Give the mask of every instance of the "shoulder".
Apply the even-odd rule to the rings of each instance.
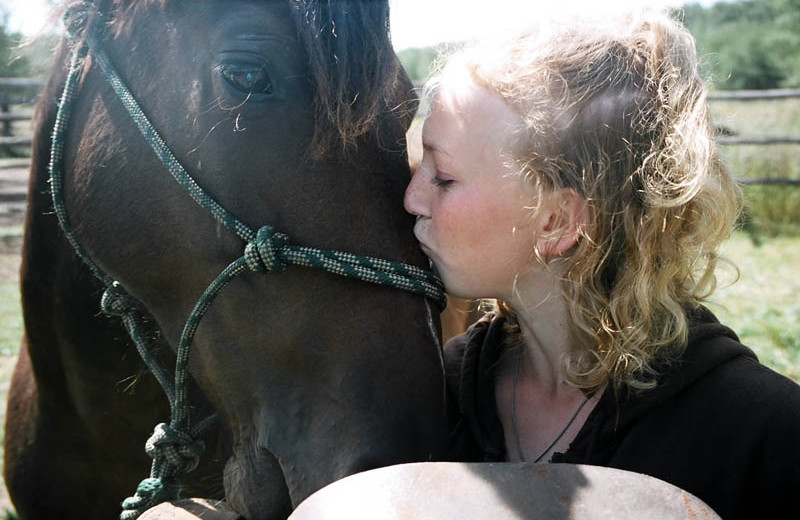
[[[690,389],[695,386],[709,385],[724,390],[727,395],[748,395],[755,400],[774,398],[781,394],[790,399],[800,398],[800,385],[761,364],[754,352],[740,341],[738,336],[729,328],[719,322],[709,310],[701,306],[689,313],[690,327],[687,347],[678,360],[669,366],[665,381],[668,393],[679,388]]]
[[[699,390],[710,393],[723,411],[728,410],[734,421],[740,421],[742,429],[761,430],[762,434],[773,436],[779,430],[787,430],[800,439],[800,385],[786,377],[761,364],[755,358],[739,356],[721,365],[706,376],[705,380],[698,383]]]
[[[764,456],[783,457],[782,453],[795,452],[790,458],[793,464],[800,464],[800,450],[790,449],[800,437],[800,384],[761,364],[753,352],[733,335],[726,332],[717,324],[709,328],[721,333],[698,334],[690,344],[681,363],[675,368],[668,385],[677,383],[669,406],[675,410],[683,410],[706,428],[706,434],[711,438],[716,433],[719,443],[736,431],[735,444],[755,456],[758,451]]]
[[[672,369],[667,382],[675,390],[680,389],[697,399],[708,402],[721,412],[727,411],[733,416],[739,415],[767,417],[774,410],[784,410],[781,414],[788,420],[800,424],[800,385],[786,377],[761,364],[752,350],[740,342],[736,334],[722,324],[706,309],[700,308],[692,317],[688,347],[679,362]]]
[[[800,486],[800,450],[796,447],[800,434],[800,385],[786,377],[761,364],[753,357],[739,356],[721,365],[697,383],[697,388],[689,392],[705,409],[704,422],[697,424],[695,441],[702,445],[705,439],[707,451],[722,450],[718,457],[707,456],[719,463],[721,477],[731,484],[727,491],[737,494],[736,489],[749,498],[740,497],[737,506],[722,510],[730,512],[741,510],[742,518],[769,517],[796,517],[792,512],[800,515],[800,507],[794,497]]]
[[[636,391],[627,390],[603,400],[604,419],[609,430],[636,431],[668,431],[667,437],[680,438],[697,446],[704,445],[713,453],[734,440],[731,433],[736,432],[735,443],[741,447],[747,445],[749,450],[760,450],[767,438],[771,439],[776,450],[782,445],[788,449],[788,439],[794,436],[800,439],[800,385],[786,377],[761,364],[751,349],[741,343],[733,332],[719,323],[707,310],[704,317],[695,320],[691,327],[689,343],[682,355],[666,365],[656,386],[650,390]]]
[[[761,364],[752,350],[740,342],[738,337],[729,329],[717,322],[713,316],[706,311],[710,319],[693,323],[690,335],[690,342],[678,371],[689,386],[694,379],[698,386],[715,389],[714,394],[737,406],[745,406],[766,411],[774,407],[793,407],[792,414],[800,418],[800,385],[788,378]]]

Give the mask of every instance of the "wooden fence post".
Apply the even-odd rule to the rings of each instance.
[[[2,135],[7,137],[12,135],[12,123],[7,117],[3,117],[3,126]],[[8,116],[10,113],[10,106],[7,102],[3,102],[0,106],[0,113],[3,116]]]
[[[4,149],[8,155],[15,157],[23,157],[29,154],[29,151],[20,150],[21,147],[27,147],[31,145],[31,137],[27,135],[14,135],[14,123],[18,121],[31,121],[31,114],[11,111],[13,106],[29,106],[34,104],[44,84],[42,80],[27,78],[0,78],[0,122],[2,126],[0,130],[0,149]]]

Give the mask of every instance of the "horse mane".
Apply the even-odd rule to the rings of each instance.
[[[329,149],[339,143],[346,149],[353,146],[359,137],[377,132],[403,136],[416,108],[416,100],[409,101],[411,85],[393,50],[390,37],[389,12],[389,0],[351,0],[347,1],[313,0],[291,0],[300,37],[308,53],[316,92],[317,121],[314,148],[317,153]],[[400,111],[399,118],[381,117],[392,111]],[[402,125],[398,130],[384,127],[392,123]]]
[[[359,140],[371,137],[386,147],[397,151],[417,107],[416,96],[412,96],[412,86],[392,47],[389,23],[389,0],[285,0],[290,4],[299,39],[308,56],[315,96],[314,103],[316,117],[314,138],[309,151],[311,156],[319,157],[328,152],[340,151],[345,153],[356,148]],[[99,10],[111,18],[109,29],[115,37],[131,31],[136,19],[152,8],[162,9],[175,0],[95,0]],[[66,0],[64,7],[72,1]]]

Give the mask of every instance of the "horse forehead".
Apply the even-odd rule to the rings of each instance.
[[[162,26],[160,34],[167,36],[170,32],[178,38],[187,41],[196,41],[197,37],[222,38],[239,38],[244,39],[268,35],[297,45],[297,26],[294,20],[291,3],[287,1],[239,0],[215,0],[184,2],[167,2],[162,18],[153,11],[141,8],[141,4],[152,5],[154,0],[146,0],[142,2],[133,2],[129,8],[116,18],[117,37],[126,31],[149,38],[156,36],[146,31],[140,31],[141,26],[150,24],[158,26],[166,24],[168,31],[164,31]]]
[[[269,34],[282,36],[288,40],[296,40],[298,26],[294,21],[292,1],[284,0],[273,1],[253,0],[196,0],[189,2],[169,0],[132,0],[118,10],[111,25],[114,35],[118,37],[128,34],[142,34],[141,27],[150,23],[158,25],[168,24],[162,28],[161,35],[171,32],[162,29],[169,29],[174,34],[205,33],[226,29],[234,31],[239,28],[242,33]],[[165,18],[155,15],[159,11],[165,14]]]
[[[240,0],[233,2],[226,0],[217,0],[210,3],[208,10],[212,27],[228,31],[237,36],[247,38],[251,33],[256,36],[260,34],[272,35],[290,41],[295,41],[297,37],[297,28],[294,23],[290,3],[286,1],[278,1]]]

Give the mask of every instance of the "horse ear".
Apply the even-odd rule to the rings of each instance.
[[[580,239],[587,217],[587,207],[586,200],[572,188],[562,188],[547,194],[539,223],[540,221],[539,237],[537,245],[539,251],[543,258],[548,259],[559,257],[571,249]]]

